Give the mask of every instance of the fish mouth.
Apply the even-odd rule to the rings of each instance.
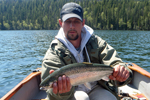
[[[45,90],[45,91],[51,88],[52,87],[46,86],[42,86],[41,85],[40,90]]]
[[[45,85],[40,84],[40,90],[47,90],[53,87],[52,86],[53,83],[51,81],[51,84],[50,82],[48,86],[43,86]]]
[[[40,90],[46,90],[46,88],[44,87],[40,87]]]

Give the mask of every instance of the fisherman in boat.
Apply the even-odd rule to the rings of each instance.
[[[64,75],[59,77],[57,81],[52,84],[52,88],[47,90],[48,99],[53,100],[116,100],[118,99],[117,92],[117,88],[118,86],[122,86],[129,83],[130,82],[132,77],[132,73],[130,69],[128,69],[125,63],[121,59],[118,55],[115,49],[109,45],[106,41],[96,35],[94,35],[94,30],[85,24],[85,19],[83,19],[83,11],[82,7],[78,4],[72,2],[70,3],[66,3],[62,8],[60,15],[59,23],[61,27],[58,33],[55,37],[55,38],[51,43],[49,48],[43,60],[42,67],[42,74],[41,76],[42,80],[57,69],[68,64],[78,63],[85,62],[98,63],[107,65],[111,65],[114,69],[113,74],[109,76],[109,80],[108,82],[103,80],[96,81],[90,83],[91,87],[90,89],[86,87],[86,86],[82,84],[77,86],[71,86],[70,81],[68,77]]]

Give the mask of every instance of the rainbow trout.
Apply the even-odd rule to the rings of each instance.
[[[101,79],[106,77],[107,75],[107,77],[113,73],[113,68],[109,66],[102,64],[93,63],[83,62],[84,63],[79,63],[69,64],[60,68],[60,69],[55,70],[52,74],[48,75],[40,84],[41,90],[46,90],[50,88],[52,88],[52,83],[57,80],[59,76],[65,75],[70,78],[70,81],[72,86],[76,86],[80,84],[83,84],[89,82],[97,81]]]

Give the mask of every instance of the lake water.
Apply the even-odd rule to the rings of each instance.
[[[23,79],[33,71],[31,70],[37,69],[35,68],[41,67],[41,63],[44,56],[49,46],[51,41],[53,40],[55,35],[57,34],[58,30],[42,30],[24,31],[20,30],[22,31],[0,31],[0,98],[3,96],[15,86]],[[96,34],[105,40],[118,51],[119,56],[121,57],[123,61],[127,62],[131,62],[135,63],[143,68],[149,72],[150,72],[150,31],[120,31],[100,30],[95,30],[95,34]]]

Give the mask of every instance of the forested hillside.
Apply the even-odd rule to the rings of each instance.
[[[95,29],[114,30],[150,30],[150,0],[0,0],[0,30],[42,30],[42,29],[46,30],[59,29],[58,18],[59,20],[60,15],[60,11],[63,5],[67,2],[73,1],[78,3],[83,7],[84,11],[84,19],[86,20],[86,24],[90,26]]]

